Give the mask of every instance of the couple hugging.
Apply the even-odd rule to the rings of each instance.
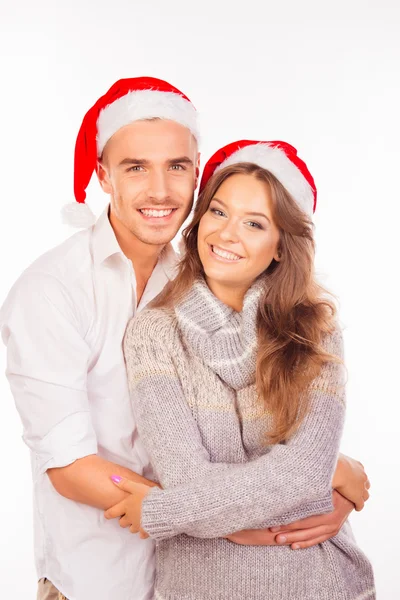
[[[338,453],[345,414],[345,374],[341,332],[332,298],[315,280],[313,222],[317,193],[312,175],[294,147],[283,141],[235,141],[217,151],[206,163],[200,179],[199,138],[195,108],[186,95],[165,81],[145,77],[120,80],[86,113],[76,141],[74,179],[75,203],[64,208],[64,218],[82,229],[31,264],[13,286],[0,312],[1,335],[7,347],[7,375],[23,425],[23,439],[31,450],[34,499],[35,549],[39,600],[371,600],[376,598],[371,564],[356,544],[347,518],[354,509],[361,510],[369,495],[369,481],[360,462]],[[84,200],[93,171],[111,202],[96,222]],[[188,217],[178,257],[170,244]],[[191,214],[196,188],[200,191]]]

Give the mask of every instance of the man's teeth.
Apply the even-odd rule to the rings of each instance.
[[[212,246],[212,250],[215,254],[224,258],[228,260],[236,260],[234,261],[240,260],[241,257],[237,255],[223,250],[218,248],[219,247]]]
[[[154,209],[140,209],[140,211],[144,216],[153,217],[164,217],[169,215],[172,213],[173,209],[158,210]]]

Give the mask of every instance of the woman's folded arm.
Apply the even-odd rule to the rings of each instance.
[[[219,537],[244,529],[265,527],[292,522],[313,514],[320,514],[332,510],[332,478],[337,460],[344,416],[343,365],[328,362],[310,388],[310,410],[297,432],[287,444],[276,444],[264,455],[250,462],[237,464],[214,463],[202,443],[201,435],[184,393],[175,367],[173,348],[166,347],[155,335],[139,336],[134,331],[136,324],[129,326],[125,340],[125,352],[132,399],[141,438],[146,447],[155,472],[164,490],[153,489],[143,503],[142,526],[154,538],[161,539],[184,533],[191,536],[208,538]],[[337,330],[328,338],[327,351],[340,357],[342,353],[341,333]]]

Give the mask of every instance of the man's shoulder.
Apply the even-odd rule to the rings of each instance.
[[[92,258],[90,246],[91,238],[91,229],[85,229],[74,234],[61,243],[46,252],[40,256],[22,273],[21,278],[25,276],[31,279],[40,278],[47,275],[55,277],[61,282],[68,284],[92,265]]]
[[[57,304],[72,303],[72,296],[79,295],[83,288],[77,283],[88,277],[92,262],[90,247],[90,230],[84,230],[76,233],[57,246],[51,249],[36,259],[31,265],[26,268],[13,285],[6,298],[0,310],[1,320],[5,319],[10,312],[17,305],[29,307],[31,304],[43,302],[47,299]]]
[[[14,285],[21,288],[27,286],[33,290],[44,286],[51,287],[63,287],[67,289],[71,292],[77,291],[81,287],[76,285],[77,281],[85,278],[91,270],[92,262],[92,257],[90,248],[91,230],[84,230],[76,233],[55,247],[49,250],[40,256],[24,270]]]

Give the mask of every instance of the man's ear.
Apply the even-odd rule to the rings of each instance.
[[[195,190],[197,187],[199,182],[200,168],[200,163],[201,153],[199,152],[197,156],[197,159],[195,173]]]
[[[110,181],[109,175],[106,167],[99,160],[97,163],[96,173],[100,184],[102,188],[105,193],[110,194],[112,193],[112,187]]]

